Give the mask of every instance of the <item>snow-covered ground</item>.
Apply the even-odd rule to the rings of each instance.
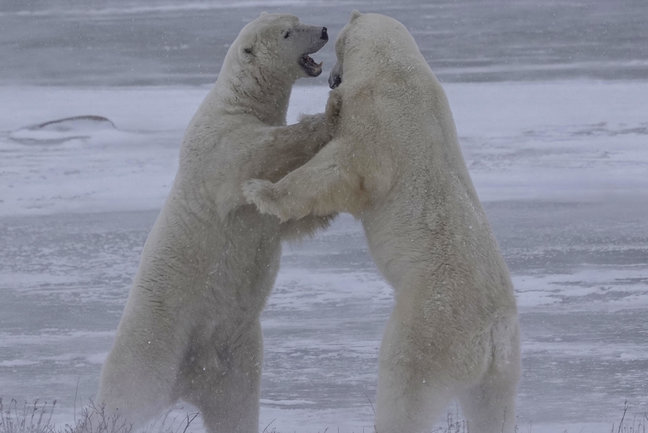
[[[2,163],[0,191],[0,216],[45,214],[76,211],[137,210],[159,208],[174,177],[182,134],[198,104],[207,92],[207,87],[161,87],[85,89],[41,87],[0,87],[0,132]],[[483,201],[528,200],[568,200],[589,201],[622,199],[647,193],[648,84],[644,82],[571,82],[452,84],[446,85],[467,162]],[[322,110],[327,93],[325,87],[297,87],[293,95],[288,121],[295,122],[299,114]],[[81,115],[101,115],[113,122],[70,121],[58,127],[33,128],[44,122]]]
[[[630,405],[628,419],[648,412],[648,82],[571,80],[562,82],[445,84],[467,163],[513,275],[519,302],[523,335],[523,378],[520,386],[518,417],[520,432],[608,432],[621,416],[626,399]],[[186,86],[81,88],[0,86],[0,398],[58,400],[60,420],[69,423],[77,395],[77,407],[93,394],[146,236],[175,175],[183,130],[208,88]],[[329,230],[308,241],[285,247],[280,275],[264,315],[265,353],[261,426],[282,432],[371,431],[377,355],[382,330],[391,306],[391,290],[378,274],[367,252],[360,225],[345,214]],[[295,122],[299,114],[323,110],[328,89],[319,86],[294,89],[288,121]],[[110,120],[78,120],[35,127],[49,121],[79,115],[100,115]]]

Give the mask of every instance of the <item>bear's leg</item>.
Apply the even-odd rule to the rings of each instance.
[[[299,219],[311,214],[321,216],[327,215],[340,211],[354,212],[362,208],[366,199],[362,193],[362,181],[359,176],[345,170],[341,165],[339,158],[344,158],[345,152],[350,146],[340,140],[333,140],[327,145],[308,162],[290,173],[274,184],[267,181],[256,179],[249,180],[243,184],[243,192],[248,202],[256,205],[260,212],[276,215],[284,222],[291,219]]]
[[[251,178],[259,178],[275,181],[307,162],[326,144],[332,139],[337,125],[341,103],[341,97],[338,92],[333,91],[330,95],[325,113],[303,116],[297,124],[268,128],[268,137],[260,143],[253,143],[251,148],[241,147],[241,170]]]
[[[434,423],[444,412],[453,396],[452,390],[448,385],[441,382],[443,371],[431,371],[429,359],[422,359],[417,348],[413,346],[414,340],[405,337],[402,327],[402,322],[392,314],[387,326],[381,347],[375,423],[376,433],[421,433],[429,431]]]
[[[422,383],[409,387],[405,385],[412,382],[406,378],[410,372],[400,367],[388,371],[381,368],[378,388],[375,422],[376,433],[422,433],[430,431],[434,422],[438,420],[444,412],[451,400],[447,389],[435,383]]]
[[[116,414],[125,422],[137,428],[170,406],[174,401],[172,396],[176,378],[177,369],[177,362],[171,358],[171,353],[157,344],[155,340],[146,338],[143,343],[137,339],[135,331],[119,337],[102,370],[101,381],[96,403],[99,409],[103,408],[105,415],[110,418]],[[95,417],[87,420],[94,423],[99,421]]]
[[[285,222],[280,225],[281,235],[282,240],[297,240],[307,236],[313,235],[318,230],[327,228],[337,215],[337,213],[324,216],[316,216],[310,215],[298,220],[292,220]]]
[[[200,410],[206,428],[209,433],[258,433],[258,425],[260,389],[260,380],[262,364],[262,337],[260,324],[258,320],[248,326],[233,340],[228,341],[227,344],[215,343],[207,347],[200,347],[193,350],[202,354],[196,358],[197,362],[183,376],[185,394],[180,397],[193,404]]]
[[[515,403],[520,372],[519,332],[516,318],[501,322],[493,328],[494,359],[490,369],[486,373],[481,383],[464,391],[458,396],[470,430],[482,433],[513,433],[515,429]]]
[[[465,391],[459,396],[463,412],[468,424],[469,431],[474,431],[482,433],[513,433],[515,429],[515,401],[517,380],[512,380],[504,374],[489,374],[481,384]]]

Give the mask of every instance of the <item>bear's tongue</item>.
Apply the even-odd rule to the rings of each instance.
[[[306,73],[311,76],[315,77],[321,74],[323,61],[318,64],[308,55],[306,54],[300,58],[300,64]]]

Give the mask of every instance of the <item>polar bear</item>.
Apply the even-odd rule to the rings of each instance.
[[[261,214],[242,197],[241,184],[244,179],[255,177],[277,180],[312,157],[332,136],[335,123],[335,107],[322,114],[307,116],[295,125],[285,126],[285,118],[292,85],[300,77],[320,75],[322,68],[309,55],[323,47],[328,39],[326,27],[305,25],[292,15],[264,14],[243,28],[229,49],[217,80],[188,126],[181,149],[179,168],[173,186],[144,246],[140,265],[118,328],[114,344],[103,367],[96,403],[111,414],[115,411],[129,423],[138,427],[180,398],[199,407],[208,431],[215,433],[257,432],[262,345],[260,314],[272,287],[279,266],[281,238],[300,236],[327,225],[332,216],[317,217],[301,222],[282,224],[276,217]]]
[[[377,433],[417,433],[429,430],[453,398],[459,398],[471,433],[513,433],[516,388],[520,373],[519,332],[516,303],[510,277],[464,163],[446,96],[406,28],[399,22],[383,15],[354,13],[336,41],[337,62],[328,81],[336,89],[331,96],[342,99],[337,135],[311,160],[275,183],[264,180],[250,180],[244,184],[244,195],[263,212],[279,216],[284,221],[346,210],[361,220],[373,258],[382,274],[395,289],[395,306],[386,327],[380,351],[375,425]]]

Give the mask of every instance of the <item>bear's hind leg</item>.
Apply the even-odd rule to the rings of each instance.
[[[157,351],[153,344],[142,349],[133,344],[130,338],[126,338],[127,342],[118,340],[115,348],[111,352],[103,367],[100,386],[96,401],[98,413],[91,411],[87,422],[92,424],[101,423],[104,416],[110,421],[114,416],[118,417],[117,421],[138,428],[173,404],[174,400],[172,395],[176,377],[177,367],[164,351]]]
[[[515,409],[516,381],[509,380],[505,377],[487,377],[482,384],[464,391],[459,397],[463,413],[467,421],[469,431],[473,431],[481,433],[513,433],[515,429]]]
[[[375,426],[376,433],[425,433],[431,430],[434,422],[438,420],[444,412],[451,400],[448,390],[439,384],[421,382],[412,386],[406,386],[412,382],[402,379],[402,373],[410,373],[402,371],[394,371],[386,372],[381,370],[380,375],[376,407]]]
[[[421,433],[430,431],[434,422],[441,417],[453,396],[453,388],[442,381],[443,372],[430,367],[435,364],[417,348],[415,342],[406,336],[408,332],[404,329],[401,321],[393,314],[388,322],[381,346],[375,424],[376,433]]]
[[[225,344],[214,343],[193,349],[195,353],[200,353],[190,367],[182,372],[183,389],[181,398],[195,405],[201,413],[206,429],[210,433],[258,433],[258,425],[260,389],[260,380],[262,364],[262,339],[260,323],[258,321],[246,328],[235,341],[229,341]]]
[[[493,327],[494,358],[491,366],[484,376],[480,384],[465,390],[458,396],[460,401],[464,415],[467,419],[469,431],[475,431],[481,433],[513,433],[515,429],[515,404],[520,371],[519,332],[516,317],[509,320],[504,320]]]

